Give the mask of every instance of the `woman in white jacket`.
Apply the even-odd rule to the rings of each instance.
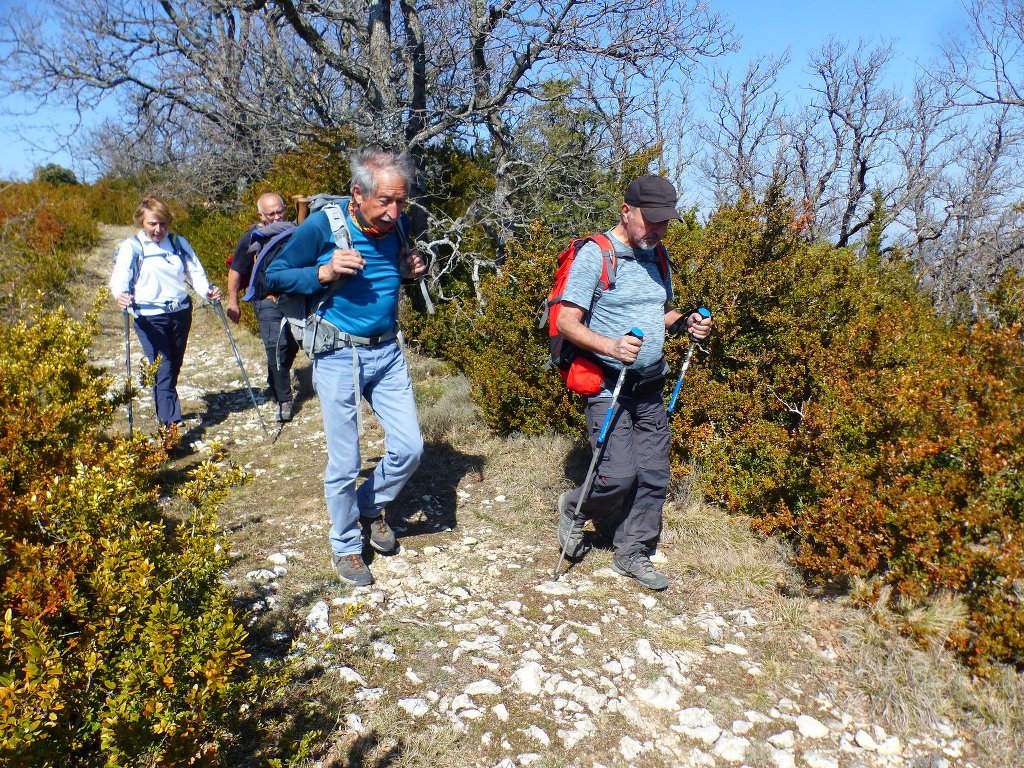
[[[141,229],[135,236],[123,242],[118,250],[109,286],[119,306],[135,315],[134,326],[149,362],[161,357],[155,378],[154,395],[158,422],[175,430],[182,417],[176,386],[183,360],[192,319],[192,306],[186,286],[186,279],[195,291],[213,301],[221,299],[220,289],[210,284],[204,269],[186,239],[170,233],[173,217],[165,202],[153,195],[143,198],[135,213],[134,221]]]

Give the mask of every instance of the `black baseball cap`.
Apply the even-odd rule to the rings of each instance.
[[[674,186],[665,177],[650,175],[644,175],[633,180],[627,187],[624,197],[624,202],[631,206],[640,208],[645,219],[653,223],[660,223],[673,219],[682,220],[677,211],[676,206],[678,197]]]

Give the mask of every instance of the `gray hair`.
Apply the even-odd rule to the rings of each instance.
[[[357,185],[363,195],[375,195],[378,190],[378,174],[382,171],[392,171],[404,180],[407,191],[412,189],[414,178],[414,168],[409,154],[389,151],[376,146],[366,146],[353,151],[349,156],[351,175],[350,189],[353,193]]]

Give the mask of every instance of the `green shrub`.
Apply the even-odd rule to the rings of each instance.
[[[105,438],[115,403],[107,397],[108,381],[90,364],[88,351],[95,330],[94,318],[82,325],[60,310],[39,314],[37,322],[0,326],[0,398],[19,407],[0,410],[0,600],[5,607],[0,626],[0,762],[11,766],[106,765],[111,766],[208,764],[215,761],[224,726],[237,708],[244,632],[218,579],[225,564],[217,549],[214,509],[241,473],[209,462],[199,467],[181,493],[191,512],[180,526],[162,516],[153,475],[162,455],[144,441]]]
[[[491,428],[502,433],[520,432],[537,435],[552,427],[582,433],[583,423],[576,397],[566,389],[556,372],[545,367],[548,355],[546,330],[538,328],[539,310],[553,278],[555,260],[561,248],[538,226],[520,243],[512,244],[501,273],[484,278],[481,288],[486,300],[483,312],[476,312],[474,300],[451,301],[440,305],[436,316],[413,318],[412,326],[417,340],[428,353],[442,355],[456,365],[470,379],[473,398]]]
[[[92,218],[111,225],[129,225],[133,223],[133,218],[137,205],[145,195],[146,186],[136,179],[118,179],[104,178],[86,188],[84,193],[89,203],[89,208]]]
[[[896,588],[895,596],[922,597],[951,589],[961,593],[972,611],[970,626],[949,639],[972,664],[995,660],[1019,663],[1024,657],[1024,616],[1016,586],[1021,578],[1024,494],[1019,472],[1024,459],[1024,365],[1019,326],[954,326],[937,317],[904,264],[856,259],[848,250],[804,243],[787,203],[770,197],[764,204],[746,201],[680,237],[675,253],[685,253],[690,282],[715,312],[716,332],[690,372],[680,414],[673,425],[676,462],[693,455],[703,464],[703,488],[713,500],[752,517],[756,529],[788,535],[796,545],[797,561],[811,573],[829,579],[876,575]]]
[[[36,168],[33,175],[35,180],[43,183],[55,185],[76,185],[79,183],[75,173],[71,170],[56,164],[51,163]]]

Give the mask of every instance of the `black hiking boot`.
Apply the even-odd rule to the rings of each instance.
[[[628,555],[614,555],[612,562],[612,569],[620,574],[634,578],[641,584],[649,589],[657,591],[664,590],[669,584],[668,578],[654,567],[646,553],[641,551]]]

